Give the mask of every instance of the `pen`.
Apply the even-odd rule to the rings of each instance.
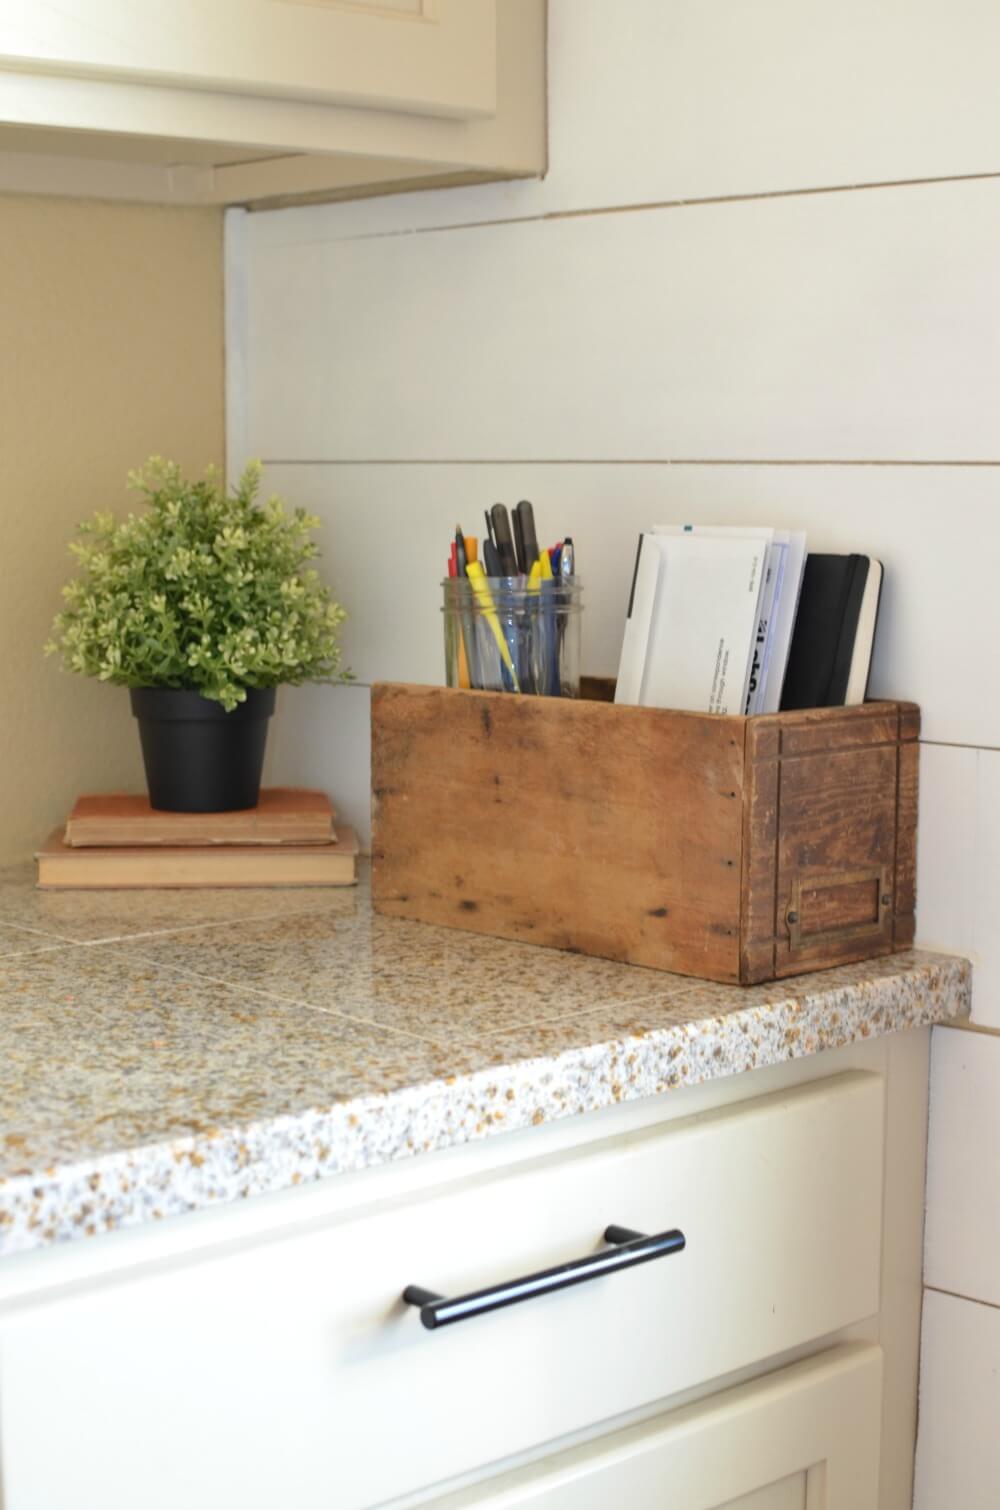
[[[517,560],[508,512],[502,503],[493,504],[491,511],[494,539],[501,566],[501,575],[512,577],[518,574]]]
[[[514,663],[495,610],[492,597],[482,565],[478,562],[467,562],[466,573],[480,606],[481,611],[491,631],[499,649],[502,661],[511,679],[515,693],[521,691]]]
[[[474,624],[470,613],[462,601],[466,595],[466,590],[468,556],[465,538],[462,533],[460,525],[456,525],[454,546],[456,561],[456,574],[463,585],[459,588],[461,639],[464,648],[468,683],[475,688],[480,682],[476,653]]]
[[[516,562],[519,575],[526,575],[530,568],[530,561],[526,559],[524,538],[521,517],[516,508],[512,515],[512,524]]]
[[[457,644],[457,677],[459,688],[468,689],[472,684],[469,674],[465,645],[463,636],[460,632]],[[447,574],[450,580],[457,579],[458,574],[456,550],[456,545],[452,541],[447,566]]]
[[[559,567],[560,575],[565,578],[575,576],[575,555],[572,537],[567,536],[563,542]]]
[[[514,511],[515,532],[522,540],[523,557],[519,561],[520,570],[525,573],[529,573],[533,563],[539,555],[532,504],[527,500],[522,500],[517,505]]]
[[[545,684],[542,690],[549,695],[560,695],[559,656],[557,637],[557,621],[555,607],[558,591],[554,585],[551,559],[548,550],[541,550],[538,557],[541,578],[542,612],[545,633],[542,653],[539,658]]]
[[[511,600],[511,588],[517,587],[518,561],[507,508],[501,503],[495,503],[491,509],[492,531],[499,564],[498,577],[510,579],[500,589],[500,606],[498,610],[514,666],[522,684],[526,683],[527,668],[522,667],[522,639],[519,622],[520,616]],[[525,684],[525,690],[531,690]]]
[[[531,685],[530,690],[536,693],[544,689],[544,637],[540,598],[541,565],[537,557],[531,564],[525,587],[526,598],[527,660]]]

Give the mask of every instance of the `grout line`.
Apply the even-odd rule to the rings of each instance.
[[[34,958],[43,953],[61,952],[72,946],[63,941],[42,935],[28,935],[33,941],[32,946],[10,950],[5,947],[0,950],[0,968],[12,967],[14,963]]]
[[[15,923],[0,914],[0,926],[17,930],[36,938],[45,939],[53,945],[70,945],[79,946],[81,941],[47,930],[37,928],[21,923]]]
[[[164,937],[170,937],[179,933],[195,932],[199,933],[221,928],[237,926],[245,923],[249,924],[310,916],[324,908],[318,903],[312,907],[285,913],[266,912],[227,917],[223,919],[200,923],[186,922],[173,927],[146,930],[138,933],[117,934],[82,940],[68,940],[82,948],[99,947],[116,944],[123,944]]]
[[[347,1021],[366,1026],[406,1040],[426,1044],[431,1041],[409,1031],[326,1007],[295,997],[284,997],[243,982],[203,973],[181,966],[165,962],[136,950],[133,957],[153,967],[191,980],[222,987],[228,991],[248,994],[283,1008],[294,1007],[328,1017]]]
[[[497,227],[548,223],[572,219],[586,219],[622,214],[630,214],[854,193],[876,190],[914,188],[1000,179],[1000,172],[985,171],[972,173],[870,181],[674,198],[670,199],[545,211],[529,214],[420,226],[407,226],[385,230],[364,230],[336,237],[297,237],[277,245],[327,245],[343,241],[378,240],[455,231],[479,230]]]
[[[418,1033],[337,1008],[324,1006],[296,997],[285,997],[235,979],[205,973],[175,964],[169,964],[137,948],[132,956],[155,968],[237,992],[245,992],[283,1007],[293,1006],[368,1027],[440,1050],[446,1050],[448,1045],[441,1037]],[[519,1022],[508,1022],[503,1028],[485,1031],[470,1028],[468,1036],[453,1028],[449,1036],[450,1043],[467,1046],[481,1039],[501,1044],[507,1036],[552,1027],[560,1028],[585,1021],[589,1016],[611,1011],[648,1008],[662,1003],[663,991],[659,984],[651,983],[640,995],[620,998],[615,994],[599,1003],[544,1018],[531,1017]],[[277,955],[281,946],[261,946]],[[688,994],[685,986],[680,995]],[[539,947],[525,942],[526,947]]]
[[[43,939],[53,947],[69,944],[75,944],[79,941],[67,938],[65,936],[19,923],[11,922],[0,914],[0,927],[23,933],[32,938]]]
[[[48,932],[9,922],[0,915],[0,927],[22,932],[33,938],[44,940],[49,948],[67,947],[81,949],[99,948],[119,944],[125,944],[163,937],[170,937],[178,933],[200,932],[247,923],[257,923],[278,918],[297,918],[310,915],[321,907],[287,913],[267,913],[230,917],[220,920],[199,923],[187,922],[168,928],[152,929],[139,932],[115,934],[83,939]]]
[[[440,1050],[447,1050],[448,1044],[440,1037],[418,1033],[337,1008],[324,1006],[296,997],[285,997],[235,979],[208,974],[175,964],[169,964],[137,949],[132,956],[158,969],[237,992],[245,992],[283,1007],[295,1007],[368,1027]],[[640,996],[624,998],[612,997],[598,1004],[540,1019],[532,1017],[520,1022],[507,1023],[503,1028],[485,1031],[470,1029],[468,1036],[453,1028],[449,1036],[452,1043],[467,1046],[481,1039],[501,1043],[507,1035],[578,1023],[591,1015],[659,1004],[662,1000],[662,988],[651,984]],[[276,945],[270,947],[276,956],[281,946]]]
[[[918,742],[923,745],[931,745],[936,747],[962,749],[986,752],[995,752],[1000,753],[1000,746],[987,744],[975,744],[967,742],[940,740],[933,740],[921,738]]]
[[[996,1026],[972,1022],[969,1017],[958,1017],[934,1025],[938,1027],[949,1028],[983,1036],[1000,1037],[1000,1026]]]
[[[989,1309],[1000,1309],[1000,1303],[987,1301],[939,1286],[924,1283],[924,1290],[960,1300],[968,1303],[985,1307]]]
[[[306,457],[302,458],[268,457],[262,460],[265,466],[319,466],[337,467],[360,466],[380,467],[409,466],[466,467],[489,466],[547,467],[551,466],[626,467],[638,466],[687,467],[822,467],[950,468],[1000,468],[1000,459],[967,459],[947,458],[925,459],[899,458],[733,458],[645,457],[633,458],[577,457],[546,458],[536,457],[431,457]]]
[[[750,191],[710,196],[697,196],[660,201],[643,201],[617,206],[547,212],[541,219],[563,219],[657,210],[819,196],[881,190],[932,186],[960,182],[986,181],[1000,179],[1000,171],[986,171],[975,173],[869,181],[772,190]]]

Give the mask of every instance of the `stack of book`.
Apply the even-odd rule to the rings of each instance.
[[[334,828],[334,810],[327,795],[314,791],[278,788],[262,790],[257,808],[213,814],[154,811],[146,797],[119,794],[78,797],[65,825],[54,832],[36,855],[38,887],[76,889],[345,886],[355,883],[358,845],[354,831],[345,825]]]
[[[663,525],[640,536],[618,676],[616,703],[745,715],[801,708],[859,704],[866,697],[882,578],[881,563],[865,555],[807,554],[805,534],[768,528]]]

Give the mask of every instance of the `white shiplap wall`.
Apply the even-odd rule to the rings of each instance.
[[[888,568],[872,691],[918,699],[924,711],[918,928],[921,942],[974,955],[976,1020],[1000,1027],[1000,605],[1000,91],[995,86],[1000,10],[991,0],[841,0],[762,0],[752,7],[727,0],[550,0],[551,171],[546,179],[229,218],[230,457],[263,456],[271,485],[325,518],[329,571],[352,616],[344,644],[361,684],[380,677],[441,680],[438,584],[454,522],[480,534],[483,506],[530,496],[546,537],[574,534],[587,587],[585,663],[596,672],[615,669],[636,532],[656,520],[748,521],[805,527],[814,548],[871,550]],[[286,692],[271,743],[274,776],[330,787],[347,817],[368,831],[368,690],[361,686]],[[1000,1058],[975,1057],[985,1038],[938,1033],[932,1132],[932,1205],[957,1159],[1000,1186],[1000,1131],[958,1116],[962,1088],[944,1048],[954,1040],[1000,1101]],[[980,1242],[1000,1266],[1000,1238],[969,1198],[936,1249],[932,1284],[973,1301],[997,1303],[958,1255]],[[935,1494],[961,1456],[962,1483],[976,1481],[975,1450],[943,1421],[922,1458],[918,1510],[943,1510]],[[934,1326],[927,1355],[951,1391],[974,1388],[981,1357],[963,1366],[964,1329]]]

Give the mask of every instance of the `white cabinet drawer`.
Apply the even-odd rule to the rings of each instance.
[[[878,1498],[882,1354],[877,1346],[842,1346],[699,1403],[557,1455],[537,1466],[505,1475],[488,1485],[437,1500],[438,1510],[604,1510],[621,1505],[633,1510],[662,1510],[667,1505],[690,1510],[877,1510]]]
[[[52,1510],[66,1502],[85,1510],[163,1510],[272,1509],[352,1510],[443,1481],[611,1418],[835,1330],[878,1310],[883,1112],[882,1080],[853,1073],[524,1165],[506,1174],[450,1185],[239,1251],[225,1251],[12,1312],[0,1320],[0,1428],[5,1510]],[[688,1239],[683,1252],[430,1333],[399,1297],[407,1283],[457,1295],[594,1252],[612,1222],[652,1234],[678,1226]]]

